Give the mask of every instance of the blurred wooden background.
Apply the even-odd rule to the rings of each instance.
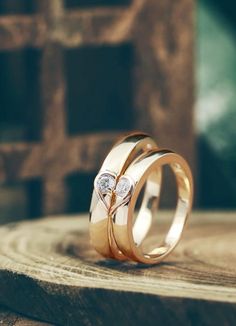
[[[74,0],[26,1],[9,0],[0,2],[0,140],[0,212],[3,222],[10,220],[14,215],[16,219],[56,213],[84,211],[88,211],[93,179],[106,153],[120,134],[135,129],[148,132],[155,138],[160,146],[172,148],[182,154],[194,167],[193,96],[193,24],[192,20],[193,2],[188,0],[170,1],[143,0],[95,1]],[[169,203],[172,191],[165,202]]]

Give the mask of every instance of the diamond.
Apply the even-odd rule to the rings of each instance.
[[[127,195],[130,191],[132,187],[131,181],[126,177],[121,177],[117,184],[115,191],[117,195],[118,196],[123,198],[127,196]]]
[[[97,181],[96,184],[98,188],[101,193],[105,194],[114,190],[115,186],[115,177],[108,173],[104,173],[99,176]]]

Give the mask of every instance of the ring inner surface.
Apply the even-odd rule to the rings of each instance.
[[[146,237],[150,229],[152,222],[153,217],[158,206],[160,196],[161,184],[161,179],[162,173],[161,168],[158,168],[152,172],[148,177],[145,183],[144,188],[144,192],[140,208],[133,226],[133,236],[135,244],[138,246],[141,244]]]
[[[177,185],[177,204],[173,220],[166,236],[159,246],[158,246],[143,255],[147,258],[155,258],[165,254],[178,243],[183,230],[190,205],[190,182],[185,172],[179,163],[174,163],[169,165],[174,173]],[[149,231],[154,214],[156,214],[157,207],[156,203],[159,198],[161,185],[158,179],[158,174],[155,169],[148,177],[143,201],[135,223],[133,229],[133,237],[136,245],[140,246]]]

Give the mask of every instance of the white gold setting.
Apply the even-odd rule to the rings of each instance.
[[[121,176],[117,181],[117,177],[112,173],[108,171],[100,172],[95,179],[94,184],[95,191],[99,198],[105,206],[108,211],[115,212],[115,210],[123,204],[126,204],[129,200],[132,194],[134,187],[134,181],[128,176]],[[111,206],[111,199],[114,194],[115,196],[115,202]]]
[[[116,196],[123,198],[126,197],[131,190],[133,185],[133,182],[131,182],[130,178],[126,177],[127,176],[122,176],[119,180],[116,186],[115,190]]]
[[[114,190],[116,182],[115,176],[110,173],[106,172],[105,173],[101,173],[100,176],[99,174],[97,179],[96,177],[96,186],[99,191],[103,194],[107,194]]]

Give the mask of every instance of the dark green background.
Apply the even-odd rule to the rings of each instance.
[[[203,208],[236,208],[236,90],[236,16],[235,3],[232,1],[222,1],[202,0],[198,2],[197,9],[196,48],[196,92],[195,121],[198,144],[199,198],[198,205]]]

